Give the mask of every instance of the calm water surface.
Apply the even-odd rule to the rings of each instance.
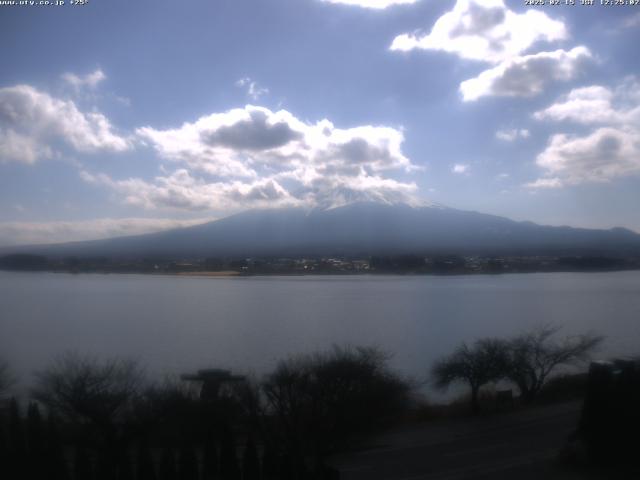
[[[562,324],[567,335],[593,330],[608,336],[600,355],[640,353],[640,272],[524,274],[493,276],[342,276],[207,278],[137,275],[109,275],[0,272],[0,355],[11,362],[14,372],[24,379],[30,378],[33,371],[42,368],[58,353],[69,350],[139,358],[152,373],[177,373],[203,367],[224,367],[261,374],[274,366],[277,360],[289,354],[324,348],[336,343],[378,345],[394,353],[393,366],[410,375],[423,379],[433,359],[449,352],[457,343],[488,335],[511,335],[543,322]]]

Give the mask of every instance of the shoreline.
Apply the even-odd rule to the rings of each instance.
[[[82,271],[47,269],[40,270],[16,269],[4,269],[0,268],[0,272],[15,273],[45,273],[79,275],[89,274],[108,275],[144,275],[155,276],[205,278],[239,278],[262,277],[325,277],[332,276],[337,277],[378,276],[383,277],[387,276],[416,277],[422,276],[437,277],[482,276],[492,276],[534,274],[573,273],[595,274],[601,273],[635,272],[640,271],[640,266],[631,268],[589,270],[585,269],[533,270],[492,272],[482,271],[444,272],[365,271],[355,272],[342,271],[320,272],[243,272],[230,270],[222,271],[165,272],[141,271],[86,270]]]

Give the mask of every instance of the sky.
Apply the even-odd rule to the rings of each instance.
[[[417,205],[437,204],[547,224],[597,228],[625,227],[640,232],[640,57],[640,6],[571,5],[563,0],[557,5],[525,6],[524,0],[220,0],[162,1],[90,0],[81,5],[40,5],[36,2],[0,2],[0,238],[0,245],[78,240],[140,233],[203,222],[248,209],[285,207],[332,208],[358,200]]]

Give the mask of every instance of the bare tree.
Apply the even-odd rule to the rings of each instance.
[[[75,422],[92,424],[100,429],[104,433],[112,431],[116,424],[124,418],[143,382],[143,375],[136,361],[117,359],[100,360],[94,357],[80,355],[76,353],[67,353],[57,358],[51,367],[37,374],[37,384],[33,391],[34,398],[62,417]]]
[[[266,399],[266,411],[274,419],[287,447],[289,456],[294,460],[294,469],[298,469],[303,458],[313,458],[316,468],[321,468],[324,456],[355,434],[362,432],[386,417],[398,412],[407,405],[410,391],[409,383],[392,372],[388,366],[388,356],[376,348],[335,348],[331,351],[291,358],[281,362],[263,384],[262,390]]]
[[[4,397],[4,396],[14,384],[15,380],[11,374],[8,362],[0,359],[0,399]]]
[[[507,368],[507,377],[518,386],[522,400],[528,404],[533,401],[554,369],[560,366],[578,363],[588,359],[591,353],[600,345],[604,338],[591,333],[577,336],[568,336],[560,340],[555,340],[554,336],[561,328],[553,325],[544,325],[516,337],[509,342],[509,360]]]
[[[444,389],[454,382],[465,382],[471,387],[471,403],[473,412],[476,413],[480,411],[478,396],[481,387],[489,382],[496,381],[504,377],[508,358],[508,345],[504,340],[488,338],[477,340],[471,347],[465,343],[461,345],[450,355],[436,362],[432,369],[432,376],[438,388]]]
[[[135,432],[150,436],[162,432],[171,436],[177,437],[184,432],[195,435],[209,423],[209,417],[204,415],[197,391],[175,376],[166,376],[163,380],[148,385],[134,397],[132,411],[132,423],[135,427]]]

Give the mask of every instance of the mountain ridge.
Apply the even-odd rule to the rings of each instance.
[[[140,235],[56,244],[0,248],[0,254],[17,253],[30,253],[49,256],[78,256],[133,257],[152,256],[186,258],[223,256],[227,257],[359,255],[364,256],[388,254],[572,255],[611,255],[615,256],[640,255],[640,235],[621,226],[606,230],[540,225],[526,221],[516,221],[495,215],[456,209],[439,205],[420,206],[360,202],[334,208],[305,210],[301,208],[263,209],[245,211],[207,223]]]

